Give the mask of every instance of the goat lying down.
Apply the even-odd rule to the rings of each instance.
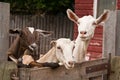
[[[96,19],[92,16],[90,15],[81,17],[80,19],[72,10],[68,9],[67,10],[67,15],[69,19],[77,24],[78,28],[78,35],[75,41],[75,48],[73,52],[73,56],[74,56],[76,62],[81,62],[85,61],[85,56],[87,52],[87,49],[91,39],[94,35],[95,29],[97,26],[98,25],[102,22],[103,22],[107,19],[108,15],[109,10],[108,12],[108,10],[106,11],[102,14],[101,15],[101,16]]]
[[[63,65],[67,68],[65,69],[70,69],[74,67],[74,63],[75,63],[73,55],[74,46],[74,42],[69,39],[64,38],[60,38],[60,39],[53,41],[51,41],[52,46],[53,46],[44,56],[37,60],[38,63],[47,63],[45,62],[50,63],[59,63],[59,65]],[[25,56],[24,54],[22,58],[23,60],[23,64],[28,64],[26,65],[30,64],[31,65],[30,63],[34,62],[34,58],[33,60],[32,56],[31,56],[26,53],[30,53],[29,50],[26,50],[25,52]]]
[[[50,62],[60,63],[60,65],[64,65],[67,69],[73,68],[74,66],[75,60],[74,62],[73,51],[75,46],[74,45],[74,41],[70,41],[72,40],[65,38],[61,38],[54,41],[51,41],[52,46],[53,46],[44,56],[37,60],[38,63],[43,63],[47,62],[52,63]]]
[[[39,40],[39,36],[41,35],[43,36],[47,36],[51,34],[51,33],[50,31],[46,31],[38,29],[34,29],[33,27],[26,27],[21,30],[14,29],[14,30],[11,29],[8,31],[12,34],[18,34],[14,41],[6,53],[9,55],[7,56],[19,66],[17,67],[21,67],[25,66],[30,67],[36,67],[34,66],[41,67],[50,67],[54,68],[59,66],[58,63],[46,63],[48,62],[44,63],[41,63],[35,62],[36,58],[35,60],[36,54],[39,54],[35,51],[38,51],[35,49],[39,49],[38,48],[37,44]],[[23,60],[25,59],[28,60],[29,62],[29,64],[25,64]],[[29,55],[29,57],[26,57],[26,55]],[[29,59],[29,58],[31,58],[30,62]]]

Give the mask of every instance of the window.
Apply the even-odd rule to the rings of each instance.
[[[114,10],[116,9],[116,1],[118,0],[94,0],[94,16],[95,18],[99,17],[102,12],[103,14],[103,12],[105,9]]]

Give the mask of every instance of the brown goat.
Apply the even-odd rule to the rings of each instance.
[[[9,33],[14,34],[18,34],[13,43],[12,45],[11,43],[11,45],[7,52],[9,58],[16,63],[17,63],[18,67],[24,67],[22,66],[29,67],[36,67],[34,66],[41,67],[49,67],[54,68],[60,66],[56,63],[46,63],[48,62],[44,63],[38,63],[34,60],[36,60],[36,55],[39,54],[35,51],[39,51],[36,49],[38,49],[38,45],[37,45],[39,41],[39,37],[40,35],[47,36],[51,34],[51,32],[50,31],[46,31],[38,29],[34,29],[33,27],[26,27],[21,30],[16,30],[18,29],[13,30],[11,29],[10,28]],[[30,61],[28,62],[30,63],[22,63],[26,61],[23,61],[23,58],[25,58],[24,60]]]

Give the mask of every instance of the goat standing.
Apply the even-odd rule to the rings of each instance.
[[[78,35],[75,41],[75,48],[73,54],[74,58],[75,56],[76,62],[80,62],[85,61],[85,56],[87,52],[87,49],[91,39],[94,35],[94,33],[96,26],[100,24],[100,23],[105,21],[106,20],[108,15],[108,11],[104,12],[101,16],[96,19],[91,16],[92,15],[86,16],[81,17],[83,18],[79,18],[72,10],[68,9],[67,10],[67,15],[69,19],[77,24],[78,28]]]

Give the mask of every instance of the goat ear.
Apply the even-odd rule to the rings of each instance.
[[[101,16],[97,18],[96,23],[97,25],[101,23],[102,22],[103,22],[107,19],[109,11],[107,9]]]
[[[52,31],[48,31],[37,29],[36,30],[38,33],[39,31],[39,34],[45,37],[49,36],[54,33]]]
[[[20,34],[21,32],[21,30],[15,29],[9,29],[9,33],[14,34]]]
[[[71,9],[67,9],[67,12],[66,10],[68,18],[72,21],[76,23],[77,23],[77,22],[79,18]]]
[[[49,43],[53,46],[56,46],[56,42],[57,41],[53,40]]]

